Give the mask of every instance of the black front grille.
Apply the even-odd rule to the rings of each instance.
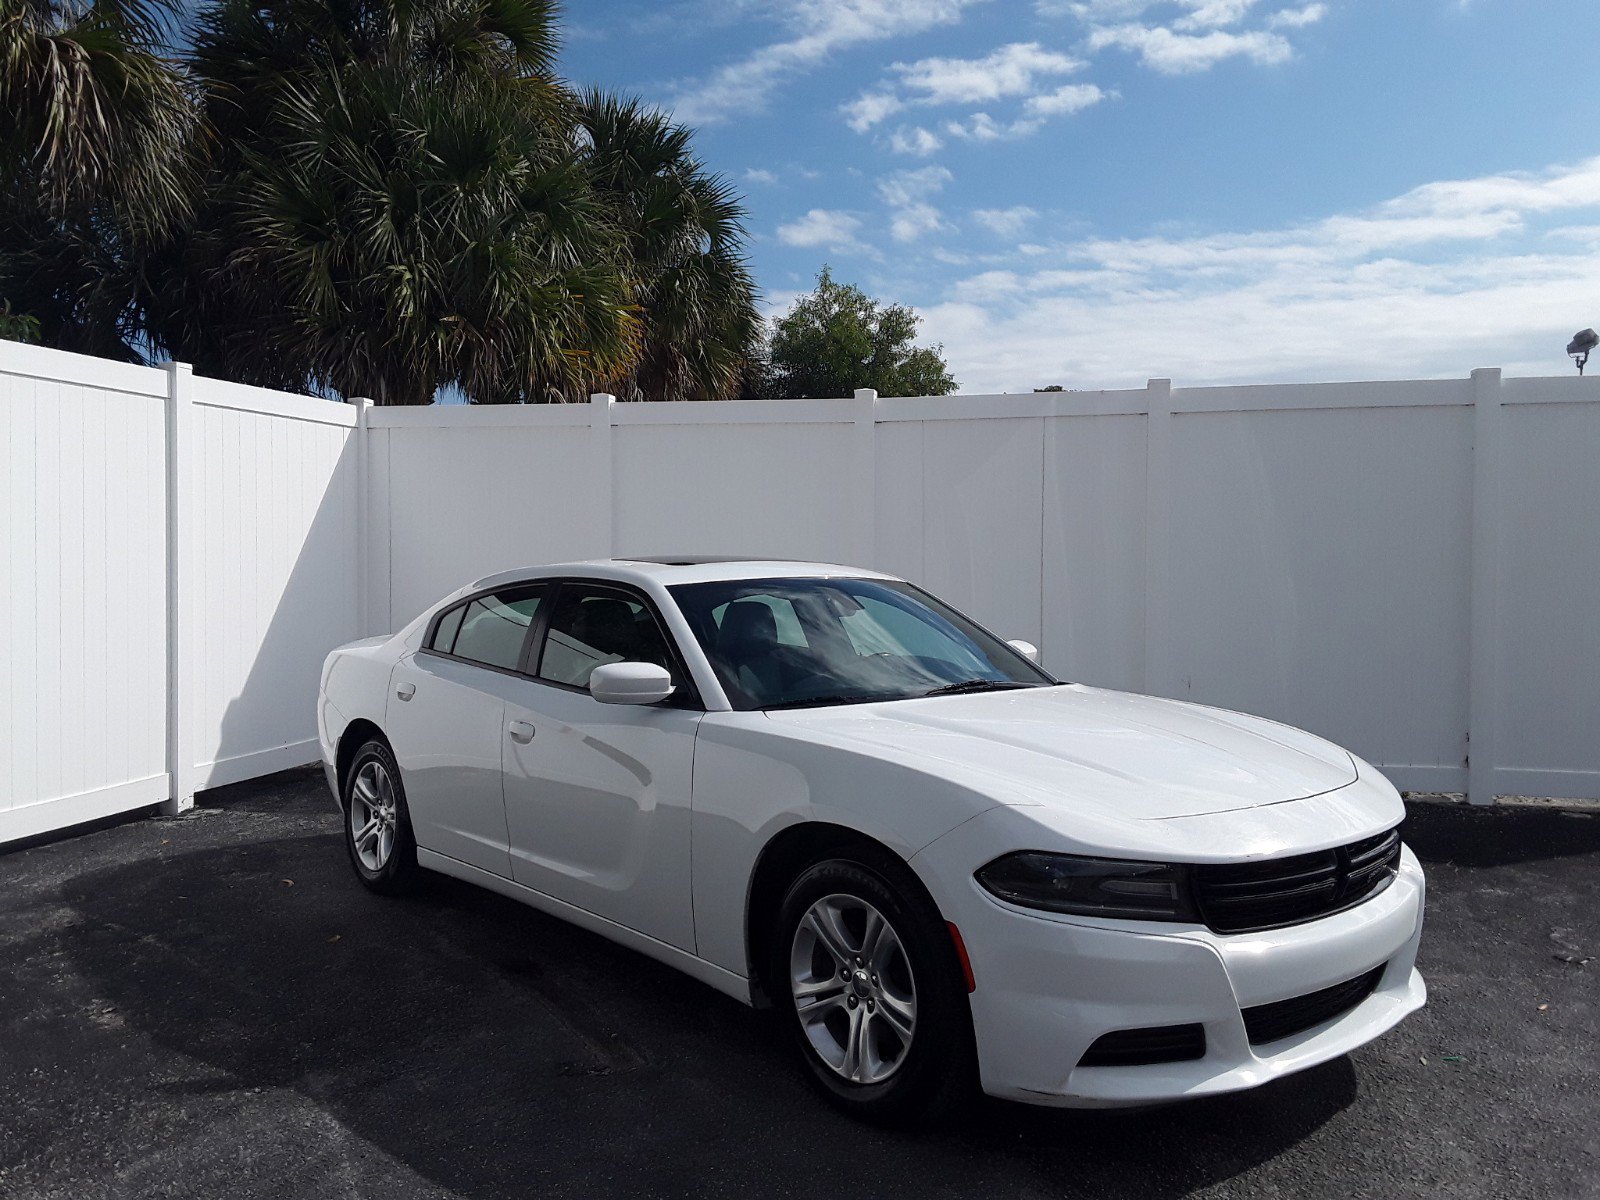
[[[1253,932],[1297,924],[1347,909],[1381,892],[1395,878],[1401,851],[1398,829],[1340,847],[1313,853],[1249,863],[1196,866],[1194,873],[1195,896],[1201,913],[1209,928],[1222,933]]]
[[[1192,1024],[1122,1030],[1106,1034],[1097,1039],[1080,1059],[1079,1066],[1131,1066],[1196,1060],[1204,1057],[1206,1046],[1203,1026]]]
[[[1244,1009],[1243,1017],[1250,1043],[1256,1045],[1273,1042],[1299,1033],[1342,1015],[1357,1006],[1374,991],[1385,969],[1383,964],[1357,978],[1297,997]]]

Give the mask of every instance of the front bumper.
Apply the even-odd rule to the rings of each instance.
[[[936,854],[918,864],[933,875],[962,934],[973,966],[976,989],[970,997],[983,1089],[991,1095],[1032,1103],[1068,1107],[1107,1107],[1150,1104],[1246,1089],[1337,1057],[1371,1040],[1423,1005],[1427,991],[1415,964],[1423,920],[1425,885],[1420,865],[1407,847],[1396,880],[1382,893],[1355,908],[1288,929],[1222,936],[1203,928],[1058,916],[1004,905],[979,887],[966,871],[946,873]],[[1252,1047],[1240,1010],[1305,995],[1352,979],[1383,965],[1377,988],[1350,1011],[1290,1037]],[[1205,1027],[1206,1055],[1191,1061],[1134,1066],[1078,1066],[1079,1059],[1098,1037],[1114,1031],[1193,1023]]]

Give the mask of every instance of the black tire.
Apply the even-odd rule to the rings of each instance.
[[[383,740],[374,739],[363,744],[353,758],[345,776],[342,793],[344,839],[349,859],[358,878],[369,890],[386,895],[399,895],[415,891],[421,882],[421,869],[417,864],[416,847],[400,772],[391,750]],[[393,803],[383,805],[390,813],[390,850],[375,866],[363,859],[363,853],[357,846],[355,822],[352,817],[353,810],[364,820],[373,816],[372,809],[357,794],[357,783],[366,773],[368,782],[379,772],[388,783]]]
[[[973,1096],[975,1076],[972,1027],[963,974],[948,928],[914,876],[902,864],[864,849],[813,864],[796,878],[779,908],[767,976],[777,1015],[814,1085],[836,1106],[861,1119],[880,1124],[900,1125],[948,1117]],[[902,1047],[890,1072],[878,1082],[852,1082],[824,1058],[801,1021],[792,987],[794,961],[826,962],[832,955],[826,948],[796,949],[796,935],[811,906],[829,897],[848,897],[868,904],[888,922],[900,944],[897,972],[914,983],[915,1018],[908,1046],[891,1036],[886,1045]],[[858,997],[850,1006],[864,1010],[866,1001]],[[827,1018],[837,1024],[837,1011]]]

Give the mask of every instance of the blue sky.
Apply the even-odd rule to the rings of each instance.
[[[1565,374],[1564,343],[1579,328],[1600,322],[1600,7],[1587,0],[925,0],[612,0],[567,6],[562,67],[574,82],[619,88],[660,104],[697,128],[699,153],[746,192],[753,264],[770,308],[781,311],[827,261],[839,277],[917,309],[966,392],[1137,385],[1159,375],[1181,384],[1459,375],[1493,364],[1516,374]]]

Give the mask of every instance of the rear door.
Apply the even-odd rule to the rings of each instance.
[[[417,845],[504,877],[511,878],[502,773],[502,744],[506,738],[506,703],[529,645],[532,627],[548,589],[542,584],[503,588],[466,599],[440,614],[430,629],[422,650],[399,661],[391,678],[386,726],[402,775]]]
[[[505,801],[513,876],[519,883],[672,945],[691,950],[694,946],[690,873],[690,805],[695,734],[703,712],[678,655],[647,597],[610,583],[564,582],[549,611],[541,652],[530,665],[532,677],[515,682],[505,715],[514,734],[505,744]],[[672,671],[679,692],[659,706],[603,705],[588,693],[588,676],[596,665],[620,661],[651,661]]]

